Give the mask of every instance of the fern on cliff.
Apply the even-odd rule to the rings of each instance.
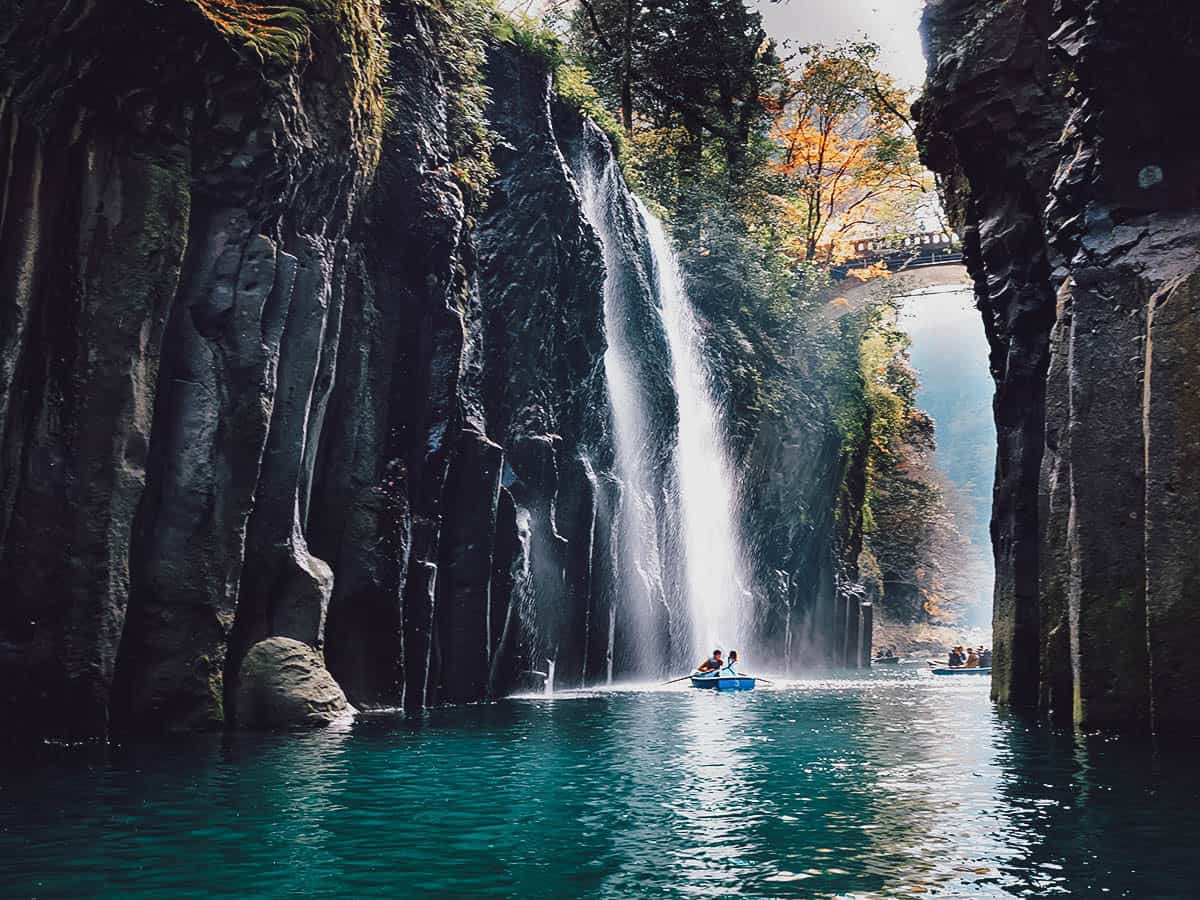
[[[328,0],[294,0],[290,3],[277,4],[257,3],[244,0],[187,0],[194,6],[225,36],[236,44],[254,50],[264,61],[295,62],[308,39],[310,18],[328,4]]]
[[[490,94],[484,79],[487,45],[490,35],[493,10],[490,0],[449,0],[440,4],[443,24],[443,66],[450,90],[447,113],[447,134],[454,160],[452,166],[455,175],[463,186],[476,195],[484,194],[495,175],[491,154],[495,138],[486,116],[486,108],[490,101]]]

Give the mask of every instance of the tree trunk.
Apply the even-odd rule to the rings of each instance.
[[[626,0],[626,4],[623,37],[623,62],[621,92],[621,101],[622,123],[627,136],[632,136],[633,128],[632,67],[632,56],[633,26],[635,11],[634,6],[635,0]]]

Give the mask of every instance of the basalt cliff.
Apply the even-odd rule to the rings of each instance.
[[[1193,694],[1200,683],[1197,527],[1200,522],[1200,410],[1195,397],[1200,378],[1200,171],[1194,149],[1200,128],[1188,76],[1200,57],[1200,12],[1190,4],[1160,0],[1135,4],[1116,0],[929,0],[923,21],[930,76],[918,110],[925,162],[942,176],[947,205],[964,233],[967,258],[992,352],[998,450],[992,531],[997,567],[993,692],[996,699],[1090,727],[1192,732],[1200,722]]]
[[[555,96],[543,62],[493,41],[476,86],[465,85],[454,47],[452,4],[362,0],[261,5],[220,0],[35,0],[0,11],[0,713],[10,734],[70,738],[329,719],[353,705],[409,708],[489,698],[542,683],[548,663],[560,688],[644,673],[631,650],[642,622],[629,608],[619,509],[631,500],[614,467],[605,293],[637,348],[637,378],[653,416],[651,504],[667,504],[676,416],[643,224],[602,132]],[[862,605],[850,585],[859,524],[854,448],[843,447],[829,400],[814,388],[809,408],[762,423],[738,445],[739,461],[756,475],[745,519],[756,554],[752,592],[759,630],[784,664],[861,662]],[[455,137],[460,92],[488,87],[493,142],[487,189],[468,187]],[[685,610],[665,551],[650,631],[670,634]],[[603,172],[605,229],[589,219],[583,184]],[[667,647],[659,665],[682,664],[684,647]]]

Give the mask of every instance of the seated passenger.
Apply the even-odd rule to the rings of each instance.
[[[980,655],[980,667],[985,668],[991,668],[992,664],[992,651],[989,649],[982,649]]]
[[[965,664],[965,668],[979,668],[979,657],[974,648],[968,648]]]
[[[950,652],[948,662],[948,666],[952,668],[962,667],[964,660],[964,658],[960,652],[962,648],[958,647],[954,647]]]
[[[701,663],[698,667],[697,671],[701,673],[706,673],[719,671],[723,667],[722,652],[720,649],[715,649],[710,657]]]
[[[737,674],[735,669],[738,662],[738,655],[736,650],[731,650],[728,659],[728,661],[725,668],[733,674]]]

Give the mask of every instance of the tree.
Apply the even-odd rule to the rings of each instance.
[[[890,77],[876,69],[877,46],[860,42],[829,48],[814,46],[802,50],[805,62],[787,81],[773,104],[775,116],[772,134],[779,147],[774,169],[782,178],[781,199],[796,230],[797,255],[806,260],[836,261],[846,241],[865,232],[912,221],[929,191],[928,176],[920,164],[910,121],[903,112],[907,99]]]
[[[626,133],[632,135],[639,117],[652,129],[682,127],[692,142],[686,149],[695,160],[705,136],[718,140],[732,173],[737,171],[743,150],[766,118],[765,96],[777,83],[780,71],[773,43],[768,39],[759,15],[740,0],[580,0],[570,22],[574,42],[598,90],[618,108]]]

